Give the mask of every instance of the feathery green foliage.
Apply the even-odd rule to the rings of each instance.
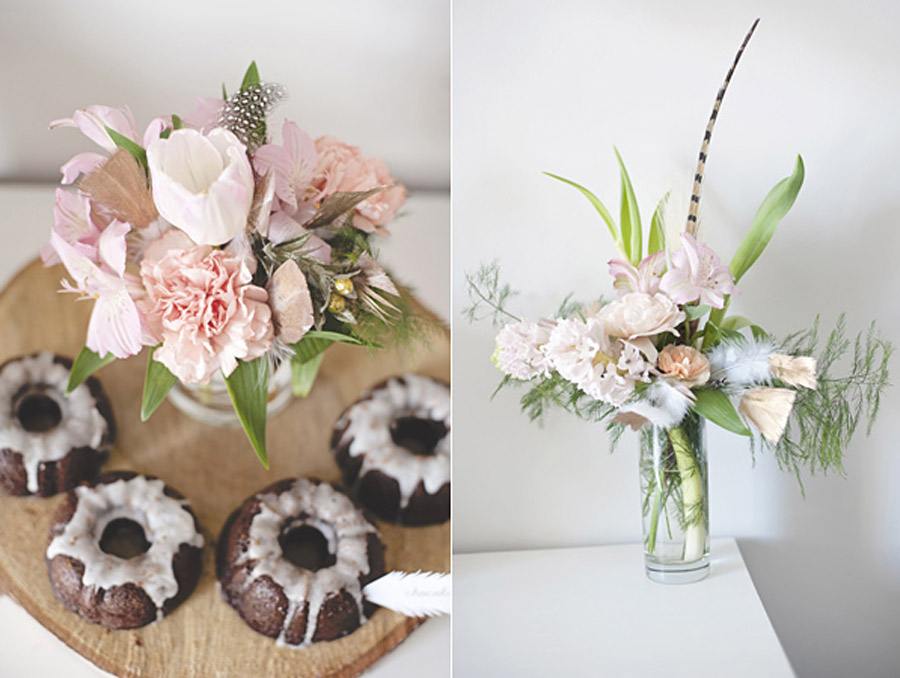
[[[810,329],[792,334],[781,342],[782,351],[789,354],[817,355],[818,386],[815,390],[799,389],[787,430],[777,445],[772,446],[762,441],[761,446],[774,452],[780,466],[795,473],[799,479],[800,469],[806,468],[811,472],[835,470],[843,474],[843,455],[859,425],[865,422],[867,435],[878,413],[882,394],[889,383],[889,361],[893,351],[893,346],[878,334],[874,324],[851,340],[847,335],[845,316],[841,315],[820,350],[820,324],[818,316]]]
[[[509,285],[500,281],[500,266],[496,260],[488,264],[482,264],[475,273],[466,275],[467,288],[470,300],[470,305],[463,309],[462,313],[470,323],[490,318],[494,325],[500,324],[502,317],[516,321],[520,319],[508,311],[506,305],[510,298],[517,294]]]

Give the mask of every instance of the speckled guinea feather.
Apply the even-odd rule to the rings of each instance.
[[[225,101],[219,121],[219,125],[233,132],[251,151],[266,142],[266,117],[276,105],[286,97],[286,89],[281,85],[273,83],[262,83],[249,86],[234,94]]]

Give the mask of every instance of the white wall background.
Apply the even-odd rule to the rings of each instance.
[[[223,82],[234,92],[251,60],[257,60],[262,78],[287,85],[290,99],[273,114],[279,131],[281,117],[291,118],[314,136],[329,133],[361,146],[365,152],[385,158],[397,176],[412,188],[448,188],[449,177],[449,0],[381,0],[377,2],[268,0],[240,3],[218,2],[214,0],[123,2],[108,0],[2,0],[0,10],[0,179],[58,180],[57,167],[88,143],[74,130],[47,131],[47,123],[88,104],[130,105],[140,128],[157,115],[189,112],[196,96],[218,96]]]
[[[844,309],[853,328],[877,317],[886,336],[900,344],[900,191],[900,102],[896,87],[900,48],[895,34],[900,6],[887,2],[663,2],[533,2],[454,0],[453,192],[454,230],[455,549],[459,552],[638,541],[640,536],[636,441],[629,436],[611,457],[603,430],[556,413],[539,429],[519,414],[515,391],[487,401],[499,378],[489,364],[493,331],[488,324],[469,326],[458,312],[467,303],[463,274],[499,257],[508,281],[522,292],[512,307],[533,317],[551,313],[568,291],[588,298],[610,291],[605,262],[616,254],[603,224],[579,194],[540,175],[541,169],[554,171],[592,186],[617,212],[618,178],[612,147],[615,142],[626,159],[646,221],[661,194],[690,180],[706,120],[720,81],[754,16],[763,19],[727,95],[714,138],[704,186],[703,236],[729,259],[768,188],[792,170],[794,154],[803,153],[808,175],[799,200],[757,266],[747,275],[733,307],[778,335],[807,326],[819,311],[829,323]],[[712,534],[737,536],[762,600],[800,677],[900,676],[900,462],[896,429],[900,390],[894,388],[883,403],[882,416],[871,438],[859,437],[847,454],[846,477],[807,478],[805,501],[793,477],[779,471],[771,458],[759,457],[755,469],[743,442],[723,431],[710,431]]]

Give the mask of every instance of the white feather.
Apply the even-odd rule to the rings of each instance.
[[[751,338],[725,340],[710,352],[709,357],[711,372],[710,381],[723,381],[732,386],[745,386],[753,384],[768,384],[772,377],[768,358],[777,350],[774,344],[771,340],[758,340]]]
[[[670,428],[679,424],[685,416],[692,402],[692,397],[688,389],[679,388],[665,379],[659,379],[648,386],[639,400],[624,405],[620,408],[620,412],[632,412],[646,418],[655,426],[665,428]]]
[[[451,613],[451,576],[448,574],[420,571],[412,573],[393,571],[368,584],[363,591],[366,598],[371,602],[409,617],[428,617]]]

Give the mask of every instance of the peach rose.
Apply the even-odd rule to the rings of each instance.
[[[322,200],[335,193],[364,191],[381,186],[390,186],[387,189],[371,196],[357,205],[353,222],[355,227],[366,232],[385,233],[384,226],[390,222],[406,199],[406,189],[395,181],[384,162],[379,159],[364,156],[358,148],[328,135],[317,139],[315,143],[318,154],[318,166],[312,187],[318,192],[316,200]]]
[[[683,345],[667,345],[659,354],[657,366],[660,371],[667,376],[674,377],[689,387],[699,386],[707,382],[710,376],[710,364],[706,356],[692,347]]]
[[[153,355],[184,383],[206,383],[220,369],[226,378],[237,366],[237,360],[252,360],[266,353],[273,340],[273,324],[266,290],[251,284],[252,275],[240,259],[207,246],[196,246],[189,249],[171,249],[157,260],[145,260],[141,266],[141,278],[147,295],[141,302],[150,334],[162,344]]]

